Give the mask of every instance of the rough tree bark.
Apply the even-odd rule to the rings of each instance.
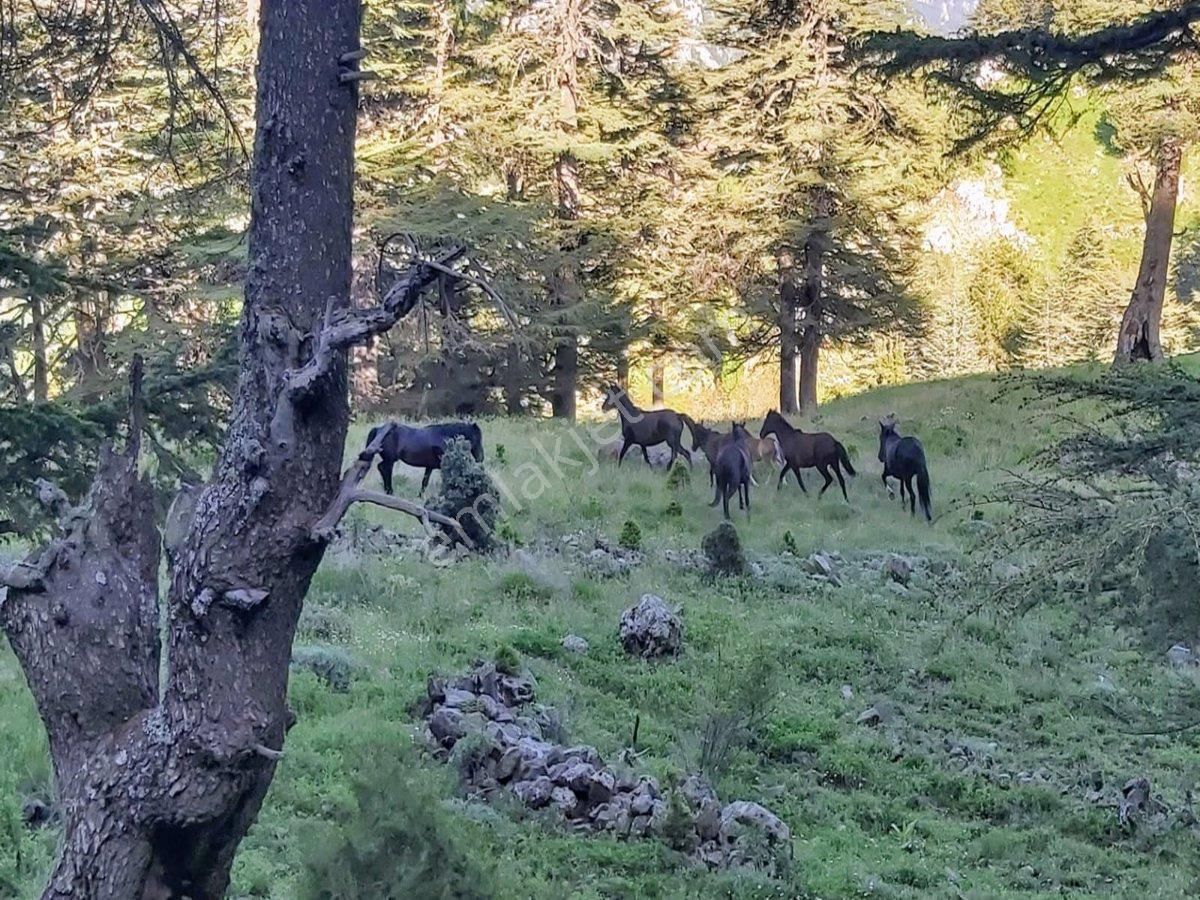
[[[345,351],[355,338],[382,330],[394,309],[345,323],[350,281],[355,82],[341,80],[341,55],[358,48],[360,0],[262,0],[247,296],[241,323],[241,371],[234,413],[212,480],[196,495],[184,538],[172,556],[168,606],[168,680],[160,686],[157,587],[160,543],[150,486],[138,473],[139,403],[135,400],[126,450],[106,453],[84,506],[63,516],[60,536],[26,562],[0,574],[8,589],[0,619],[25,673],[47,731],[63,819],[63,838],[44,898],[218,898],[224,895],[235,850],[256,815],[271,780],[290,716],[285,700],[291,642],[305,592],[325,546],[311,529],[336,497],[348,414]]]
[[[1146,212],[1146,225],[1140,266],[1134,289],[1119,329],[1114,364],[1119,365],[1140,361],[1162,361],[1164,356],[1160,340],[1160,325],[1167,283],[1182,160],[1182,147],[1177,141],[1167,140],[1159,148],[1156,161],[1156,176]]]
[[[797,382],[796,361],[798,343],[797,338],[797,322],[798,290],[795,282],[794,257],[790,251],[782,251],[778,254],[777,261],[780,277],[779,300],[780,358],[779,411],[786,414],[797,412]]]
[[[567,140],[578,130],[578,58],[583,46],[583,17],[585,0],[559,0],[556,8],[557,52],[557,78],[560,100],[558,129]],[[559,317],[554,357],[551,403],[553,417],[575,420],[576,400],[578,374],[578,337],[567,314]],[[581,198],[579,180],[578,161],[569,150],[558,154],[554,171],[557,194],[557,216],[563,222],[575,222],[579,219]],[[579,276],[573,260],[567,259],[556,273],[553,302],[560,307],[569,307],[579,301]],[[578,243],[572,228],[562,248],[570,254]]]
[[[828,190],[819,186],[813,189],[812,222],[804,248],[804,279],[801,305],[803,317],[799,341],[800,368],[799,377],[799,398],[800,412],[812,415],[818,408],[818,372],[820,348],[824,336],[822,324],[824,312],[823,307],[826,246],[828,241],[827,229],[832,210],[833,198]]]
[[[49,387],[49,368],[46,337],[46,319],[43,299],[35,294],[30,300],[30,306],[33,356],[33,400],[40,403],[48,401]]]

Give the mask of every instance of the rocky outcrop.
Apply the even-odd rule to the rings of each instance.
[[[586,832],[607,832],[623,837],[661,836],[668,817],[668,801],[655,778],[608,766],[593,746],[562,744],[549,738],[552,711],[535,703],[532,679],[499,672],[493,663],[477,662],[468,673],[452,680],[430,678],[424,708],[425,737],[436,758],[456,763],[464,786],[471,795],[485,799],[507,790],[528,808],[556,815],[573,829]],[[701,776],[690,776],[679,788],[685,820],[672,826],[686,830],[693,856],[711,867],[771,865],[778,853],[790,846],[790,830],[780,819],[759,804],[743,801],[722,805],[710,785]]]

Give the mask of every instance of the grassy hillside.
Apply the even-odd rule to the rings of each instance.
[[[320,822],[348,827],[360,815],[353,782],[366,777],[391,812],[438,818],[443,840],[490,864],[501,897],[815,897],[1192,896],[1200,883],[1195,831],[1158,822],[1122,829],[1111,802],[1129,777],[1145,774],[1174,810],[1200,772],[1200,739],[1194,734],[1142,738],[1126,734],[1106,707],[1168,696],[1195,673],[1170,667],[1164,651],[1118,629],[1083,622],[1078,610],[1043,608],[1014,620],[980,607],[965,586],[968,541],[982,528],[962,502],[990,488],[1050,440],[1060,421],[998,393],[995,381],[982,377],[886,389],[829,404],[818,424],[843,438],[859,471],[848,506],[831,491],[818,502],[812,474],[807,497],[791,482],[778,494],[763,470],[751,520],[734,520],[760,575],[716,584],[663,552],[694,547],[717,522],[703,464],[679,492],[631,455],[624,464],[553,468],[542,452],[585,459],[565,427],[553,423],[484,422],[489,470],[519,502],[507,504],[506,532],[524,552],[433,568],[415,548],[381,556],[333,553],[317,575],[299,643],[327,642],[356,668],[348,692],[335,693],[307,671],[294,675],[291,702],[299,716],[263,814],[241,849],[234,897],[299,897],[306,858],[329,839]],[[696,768],[703,724],[750,691],[769,695],[769,715],[716,781],[722,799],[756,799],[779,814],[793,830],[792,862],[784,877],[710,873],[688,867],[659,842],[574,836],[509,804],[491,808],[458,800],[446,767],[413,760],[413,709],[431,672],[456,672],[503,647],[514,648],[536,679],[540,699],[561,709],[571,741],[592,744],[615,761],[640,716],[637,767],[662,779]],[[11,655],[0,652],[0,897],[33,897],[52,852],[53,833],[27,834],[18,823],[20,801],[50,783],[39,728]],[[891,411],[924,440],[931,464],[936,522],[930,528],[900,512],[879,485],[875,419]],[[647,591],[682,607],[687,649],[676,662],[650,664],[625,658],[615,639],[618,616]],[[640,526],[645,559],[628,574],[605,578],[562,547],[573,534],[586,549],[597,534],[615,542],[627,519]],[[817,549],[841,553],[839,588],[807,578],[784,546],[789,531],[800,558]],[[888,551],[925,559],[908,590],[889,585],[876,566]],[[416,527],[383,510],[356,511],[358,526]],[[568,632],[586,637],[591,650],[579,657],[559,648]],[[884,714],[877,728],[856,721],[872,704]],[[366,423],[356,426],[351,451],[363,441]]]

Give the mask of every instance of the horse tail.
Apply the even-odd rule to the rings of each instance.
[[[852,465],[845,447],[839,442],[835,441],[838,458],[847,473],[852,476],[856,476],[857,472]]]
[[[696,434],[695,430],[696,424],[692,418],[686,414],[682,413],[678,413],[679,418],[687,427],[694,443],[696,440]]]
[[[930,479],[923,453],[918,460],[917,483],[918,495],[923,513],[928,521],[932,521],[931,508],[930,485]]]
[[[477,462],[483,462],[484,458],[484,454],[481,428],[475,423],[469,423],[468,428],[470,439],[472,454]]]
[[[374,426],[369,430],[366,441],[366,446],[369,446],[375,438],[379,431],[382,426]]]

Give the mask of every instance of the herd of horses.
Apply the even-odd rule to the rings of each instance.
[[[672,409],[641,410],[623,389],[612,384],[606,388],[602,410],[617,412],[621,430],[621,447],[617,457],[618,468],[631,448],[639,446],[646,464],[651,464],[649,449],[666,443],[671,453],[666,467],[669,471],[680,455],[692,466],[692,451],[700,451],[709,462],[709,481],[715,492],[710,506],[722,505],[724,517],[730,518],[729,500],[736,492],[739,508],[750,514],[750,486],[755,486],[754,465],[768,459],[779,467],[777,490],[781,489],[788,474],[792,472],[801,490],[808,493],[800,470],[815,469],[825,480],[817,495],[822,496],[836,478],[845,500],[849,502],[845,477],[857,475],[844,445],[827,432],[805,432],[789,423],[777,410],[768,411],[757,438],[748,431],[745,422],[733,422],[730,433],[722,433]],[[440,469],[446,443],[455,438],[466,438],[476,461],[484,461],[482,433],[477,423],[447,422],[420,427],[394,423],[379,449],[379,470],[386,493],[393,493],[392,470],[397,461],[425,470],[420,492],[424,493],[434,469]],[[898,482],[901,502],[915,516],[918,503],[927,522],[932,520],[929,473],[922,444],[916,437],[899,435],[894,419],[880,420],[878,460],[883,464],[882,482],[891,496],[890,477]],[[682,444],[685,428],[692,437],[691,451]],[[383,426],[377,426],[368,433],[368,447]]]

